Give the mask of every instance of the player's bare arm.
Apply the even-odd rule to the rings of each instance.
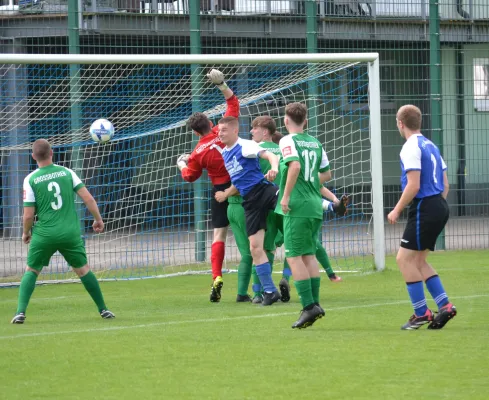
[[[322,186],[320,190],[321,196],[325,198],[330,201],[334,202],[335,203],[339,203],[339,199],[328,189],[326,187]]]
[[[272,182],[274,181],[278,173],[279,159],[276,155],[268,151],[262,151],[264,152],[260,152],[260,158],[268,160],[271,166],[271,168],[267,173],[265,176],[266,179]]]
[[[77,191],[77,195],[81,198],[87,208],[94,218],[93,229],[96,233],[101,233],[104,229],[104,223],[100,214],[98,206],[95,200],[86,187],[82,187]]]
[[[321,172],[319,174],[319,180],[321,185],[322,185],[326,182],[330,181],[332,178],[331,170],[327,170],[329,171]]]
[[[35,207],[24,207],[23,218],[23,230],[22,239],[23,243],[27,244],[30,242],[32,235],[32,227],[34,223],[35,209]]]
[[[224,202],[225,201],[230,197],[232,196],[239,195],[239,191],[237,189],[234,185],[231,185],[230,187],[223,191],[217,191],[215,195],[215,199],[220,203]]]
[[[288,170],[286,183],[282,199],[280,203],[282,210],[286,215],[290,210],[289,205],[291,193],[294,188],[298,178],[301,168],[300,161],[291,161],[288,165]]]
[[[448,197],[449,188],[449,184],[446,169],[443,173],[444,189],[442,195],[442,196],[446,201],[447,195]]]
[[[411,171],[407,172],[407,184],[402,194],[400,199],[395,207],[388,215],[389,223],[393,224],[396,223],[401,213],[408,204],[411,203],[419,191],[420,187],[420,176],[421,172],[416,170]]]

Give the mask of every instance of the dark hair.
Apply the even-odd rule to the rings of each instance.
[[[48,141],[44,139],[39,139],[34,142],[32,150],[33,152],[34,157],[36,161],[44,161],[50,158],[51,154],[51,147]]]
[[[409,129],[413,131],[420,130],[421,128],[422,116],[421,110],[417,106],[411,105],[403,105],[398,111],[396,117],[398,120],[402,121],[405,126]]]
[[[191,129],[198,133],[202,135],[209,133],[211,131],[211,127],[209,118],[203,113],[199,112],[198,112],[190,116],[190,117],[187,122],[187,126]]]
[[[277,144],[279,144],[279,143],[281,139],[284,135],[280,134],[282,133],[276,132],[272,135],[272,141]]]
[[[230,125],[239,126],[239,122],[238,119],[232,116],[226,116],[219,120],[218,124],[228,124]]]
[[[285,108],[285,113],[296,125],[300,125],[304,123],[306,119],[307,115],[307,108],[305,104],[297,102],[293,103],[289,103]]]
[[[252,128],[260,127],[264,128],[268,130],[271,136],[276,132],[276,124],[273,118],[269,116],[259,116],[252,121]]]

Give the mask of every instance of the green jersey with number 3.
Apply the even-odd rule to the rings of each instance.
[[[275,212],[283,214],[280,202],[282,198],[286,183],[288,170],[288,164],[293,161],[299,161],[301,168],[297,181],[292,191],[289,203],[290,210],[287,215],[291,217],[296,217],[322,219],[323,213],[320,191],[319,172],[324,172],[330,169],[329,161],[326,154],[319,141],[315,138],[305,133],[299,134],[290,134],[282,138],[280,142],[280,148],[282,156],[280,163],[280,172],[281,176],[280,185],[280,193]]]
[[[33,234],[49,238],[56,241],[61,241],[72,240],[80,237],[80,222],[75,206],[75,196],[77,191],[84,186],[80,179],[72,170],[55,164],[53,164],[37,169],[24,179],[23,191],[24,207],[35,207],[38,220],[33,229]]]

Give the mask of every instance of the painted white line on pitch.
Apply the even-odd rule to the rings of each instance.
[[[87,333],[111,331],[117,331],[131,329],[148,328],[162,326],[181,325],[186,324],[223,322],[264,318],[277,317],[293,315],[297,315],[298,311],[281,313],[254,315],[247,315],[243,316],[219,318],[201,319],[178,321],[169,321],[145,324],[126,326],[120,326],[88,329],[84,329],[65,331],[39,332],[24,334],[5,336],[0,336],[0,340],[5,339],[11,339],[31,337],[36,337],[56,335],[61,335],[79,333]],[[409,304],[410,300],[400,300],[400,301],[381,303],[377,303],[362,305],[347,306],[331,308],[325,308],[326,311],[335,311],[353,309],[370,308],[405,304]],[[449,297],[455,299],[465,299],[489,297],[489,294],[477,294],[479,295],[457,296]]]
[[[33,298],[30,302],[30,304],[34,303],[39,300],[51,300],[49,301],[56,300],[62,300],[66,299],[77,298],[86,297],[86,295],[75,295],[73,296],[68,296],[48,297],[37,297]],[[1,301],[0,302],[1,303],[8,303],[8,302],[12,303],[16,303],[19,301],[16,299],[5,299]]]

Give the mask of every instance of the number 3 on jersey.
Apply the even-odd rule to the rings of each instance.
[[[317,156],[316,152],[312,151],[304,150],[301,154],[304,160],[305,164],[305,169],[304,174],[305,180],[314,183],[315,179],[313,175],[314,169],[314,167],[317,161]]]
[[[62,207],[63,203],[62,202],[62,198],[60,195],[60,186],[55,182],[50,182],[48,186],[48,191],[52,192],[54,187],[54,195],[56,202],[50,202],[51,206],[54,210],[58,210]]]

